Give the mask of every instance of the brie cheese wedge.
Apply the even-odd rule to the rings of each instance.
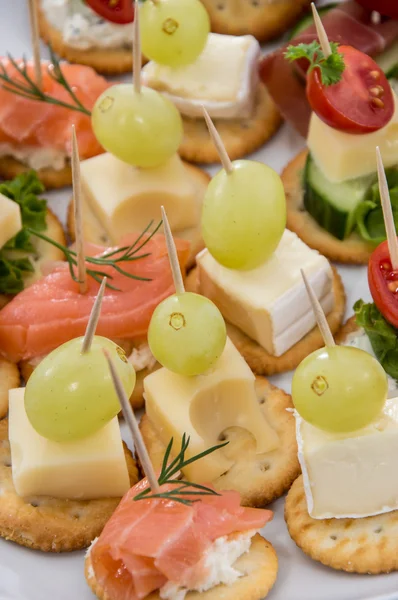
[[[261,346],[271,355],[280,356],[300,340],[315,327],[316,321],[300,270],[304,270],[326,314],[330,313],[334,306],[333,273],[328,260],[302,242],[295,233],[285,230],[279,246],[270,258],[258,268],[248,271],[241,271],[229,269],[219,264],[206,249],[197,256],[199,287],[200,293],[212,300],[218,307],[226,320],[235,325]]]
[[[210,33],[204,50],[195,62],[187,66],[174,68],[150,62],[142,69],[142,79],[144,84],[162,93],[172,101],[184,116],[203,118],[203,105],[212,118],[230,119],[251,117],[255,99],[255,92],[258,82],[258,60],[260,56],[260,47],[256,39],[252,36],[231,36]]]

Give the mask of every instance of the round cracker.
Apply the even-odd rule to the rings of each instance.
[[[0,536],[23,546],[45,552],[64,552],[81,549],[89,546],[93,540],[98,536],[120,502],[120,498],[111,498],[81,501],[75,500],[65,500],[46,497],[38,497],[31,500],[31,504],[18,496],[15,490],[12,479],[11,455],[8,437],[8,419],[3,419],[0,424]],[[125,444],[124,450],[132,486],[138,481],[138,470],[135,462]]]
[[[43,40],[52,47],[56,54],[64,58],[69,62],[89,66],[98,71],[107,74],[114,75],[131,72],[133,67],[133,57],[132,48],[127,47],[113,48],[97,48],[81,49],[70,46],[64,40],[61,31],[53,27],[47,20],[44,12],[41,8],[40,0],[36,0],[38,8],[39,26],[40,34]],[[143,57],[141,62],[145,63],[146,59]]]
[[[65,260],[64,253],[54,246],[37,237],[32,235],[31,242],[35,249],[35,254],[30,256],[35,271],[25,276],[24,281],[25,288],[32,284],[43,276],[42,267],[48,262]],[[47,228],[44,233],[53,240],[62,245],[66,244],[65,232],[59,219],[50,209],[47,209],[46,220],[46,224]],[[0,294],[0,309],[4,307],[7,303],[11,301],[14,296],[7,294]]]
[[[160,368],[160,364],[156,362],[151,368],[146,368],[136,372],[136,383],[130,399],[131,406],[135,409],[141,409],[144,405],[144,387],[143,383],[146,376]],[[33,359],[22,361],[19,364],[19,368],[23,379],[26,383],[32,374],[34,370],[44,357],[37,357]],[[130,340],[124,340],[116,339],[115,342],[125,351],[128,357],[132,352],[134,346],[139,347],[142,340],[134,342]],[[1,393],[0,396],[0,417],[5,416],[1,414]],[[1,375],[1,367],[0,369],[0,377]],[[8,399],[7,401],[7,408],[8,406]]]
[[[227,333],[254,373],[258,375],[271,375],[288,371],[296,368],[301,361],[311,353],[324,345],[323,339],[318,327],[315,327],[290,349],[278,358],[270,354],[256,342],[250,338],[235,326],[227,322]],[[343,283],[336,269],[332,267],[334,276],[333,284],[335,299],[335,305],[333,311],[326,317],[333,335],[338,331],[344,317],[346,301]],[[186,279],[186,290],[200,293],[198,286],[197,269],[193,269]]]
[[[304,150],[295,157],[285,168],[281,176],[285,190],[287,206],[287,228],[294,232],[310,247],[317,250],[331,260],[349,264],[367,264],[370,256],[374,249],[373,245],[361,239],[359,235],[354,232],[346,240],[339,240],[320,226],[304,208],[304,198],[302,182],[302,173],[304,169],[308,151]]]
[[[256,105],[254,113],[249,119],[214,119],[214,123],[220,135],[231,160],[239,159],[261,147],[279,129],[282,119],[264,84],[259,84]],[[181,157],[190,162],[199,163],[219,163],[220,161],[218,153],[210,136],[204,119],[191,119],[183,116],[184,136],[179,151]]]
[[[209,14],[213,32],[232,35],[241,35],[250,34],[256,37],[261,42],[269,40],[280,35],[293,25],[303,12],[309,8],[311,0],[211,0],[202,0]]]
[[[6,416],[8,409],[8,404],[9,390],[20,387],[20,373],[17,365],[4,359],[0,358],[0,419]]]
[[[36,170],[38,177],[45,187],[47,189],[59,189],[72,184],[71,165],[70,167],[69,161],[62,169],[58,170],[51,168],[45,168]],[[23,173],[29,172],[33,169],[16,159],[10,156],[2,156],[0,159],[0,177],[10,180]]]
[[[196,193],[195,197],[198,205],[198,226],[175,232],[175,237],[189,241],[191,244],[190,254],[187,264],[188,269],[192,267],[195,263],[195,257],[204,247],[204,243],[202,238],[200,218],[202,201],[210,180],[209,174],[196,166],[184,163],[185,167],[195,189]],[[85,241],[101,245],[113,245],[103,226],[91,210],[88,204],[85,200],[83,195],[83,213],[84,217],[83,230]],[[69,204],[67,220],[67,226],[68,234],[73,242],[75,239],[75,230],[73,200]],[[155,221],[159,219],[160,215],[160,205],[159,210],[154,216]]]
[[[302,476],[295,481],[286,498],[285,511],[285,518],[290,535],[296,544],[311,558],[337,570],[359,573],[376,574],[387,573],[398,569],[398,511],[383,514],[371,517],[355,519],[314,519],[309,517]]]
[[[230,470],[212,482],[216,489],[223,490],[233,489],[241,493],[241,505],[259,507],[264,506],[277,499],[285,493],[300,473],[300,469],[297,457],[297,448],[294,416],[286,409],[293,408],[290,396],[283,391],[277,388],[264,378],[256,378],[256,389],[260,405],[267,421],[278,434],[280,441],[279,447],[268,453],[256,454],[256,443],[251,433],[244,429],[237,427],[232,427],[223,432],[222,439],[230,443],[222,450],[228,458],[236,462]],[[140,429],[153,464],[155,469],[160,468],[164,456],[165,448],[153,423],[144,415],[140,423]]]
[[[278,559],[273,546],[258,533],[253,538],[249,551],[243,555],[234,563],[234,567],[244,575],[233,584],[228,586],[224,585],[219,585],[205,592],[189,592],[185,595],[186,600],[197,600],[200,595],[200,600],[260,600],[266,597],[276,581],[278,566]],[[118,600],[106,593],[96,579],[92,566],[90,554],[87,555],[85,565],[85,573],[88,584],[95,595],[101,600]],[[145,600],[160,600],[159,592],[152,592]]]

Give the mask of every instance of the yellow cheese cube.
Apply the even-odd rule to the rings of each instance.
[[[22,226],[21,214],[19,205],[2,194],[0,194],[0,249],[21,230]]]
[[[21,497],[44,496],[72,499],[91,499],[123,496],[130,486],[129,476],[117,416],[97,433],[85,439],[64,443],[58,443],[45,439],[35,431],[27,417],[24,404],[24,387],[9,391],[9,437],[11,449],[13,482],[16,491]]]
[[[368,175],[376,172],[376,159],[375,148],[379,145],[385,169],[398,164],[398,100],[395,95],[395,112],[390,122],[383,128],[375,132],[361,135],[346,133],[333,128],[324,123],[314,112],[311,117],[310,126],[307,143],[312,156],[326,177],[332,182],[339,182]]]
[[[275,449],[279,443],[278,435],[267,422],[260,408],[255,390],[255,377],[248,366],[231,341],[227,340],[225,350],[213,370],[203,375],[192,377],[185,377],[171,372],[163,368],[146,377],[144,383],[147,415],[156,428],[163,443],[167,444],[174,438],[174,449],[180,446],[183,433],[190,435],[190,443],[187,453],[188,458],[220,443],[220,434],[230,427],[238,426],[251,432],[257,443],[257,453],[263,453]],[[186,468],[185,473],[190,479],[198,483],[212,481],[230,468],[232,464],[221,449],[199,460]]]
[[[136,231],[142,231],[152,220],[159,222],[161,204],[165,207],[173,233],[197,225],[200,213],[200,207],[197,196],[197,192],[184,164],[177,154],[168,161],[159,167],[143,169],[133,167],[121,161],[108,152],[81,162],[82,187],[84,198],[92,212],[104,228],[112,243],[117,243],[123,235]]]

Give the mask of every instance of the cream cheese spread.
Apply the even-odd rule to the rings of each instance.
[[[157,361],[152,354],[148,344],[145,343],[137,348],[133,348],[131,355],[127,358],[137,372],[146,369],[152,370],[155,365]]]
[[[112,23],[102,18],[81,0],[41,0],[41,7],[49,24],[53,27],[61,32],[64,40],[71,47],[83,50],[95,49],[99,48],[104,49],[131,47],[133,34],[133,24],[120,25]]]
[[[50,148],[45,148],[30,146],[17,147],[9,143],[0,143],[0,157],[10,156],[16,159],[35,170],[50,168],[58,171],[63,169],[69,157],[64,152]]]
[[[260,47],[256,39],[252,36],[232,36],[216,34],[209,34],[208,41],[203,52],[195,62],[183,67],[173,68],[158,64],[152,61],[143,68],[142,76],[144,84],[162,93],[172,101],[183,115],[194,118],[203,117],[202,107],[204,106],[212,118],[221,118],[226,119],[250,117],[253,110],[258,80],[258,72],[257,65],[260,54]]]

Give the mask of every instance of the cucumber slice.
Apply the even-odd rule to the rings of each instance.
[[[350,235],[355,226],[355,210],[359,203],[364,200],[369,188],[376,179],[376,174],[339,183],[333,183],[328,180],[316,164],[309,153],[304,173],[304,205],[306,210],[317,222],[320,226],[338,239],[343,240]]]
[[[375,58],[375,60],[386,74],[387,78],[395,77],[398,78],[398,40],[387,50]]]
[[[303,17],[292,29],[289,34],[288,40],[290,40],[299,35],[303,31],[309,27],[313,24],[313,18],[311,13]],[[318,8],[318,12],[321,17],[326,14],[330,10],[338,5],[338,2],[333,2],[322,7]]]

